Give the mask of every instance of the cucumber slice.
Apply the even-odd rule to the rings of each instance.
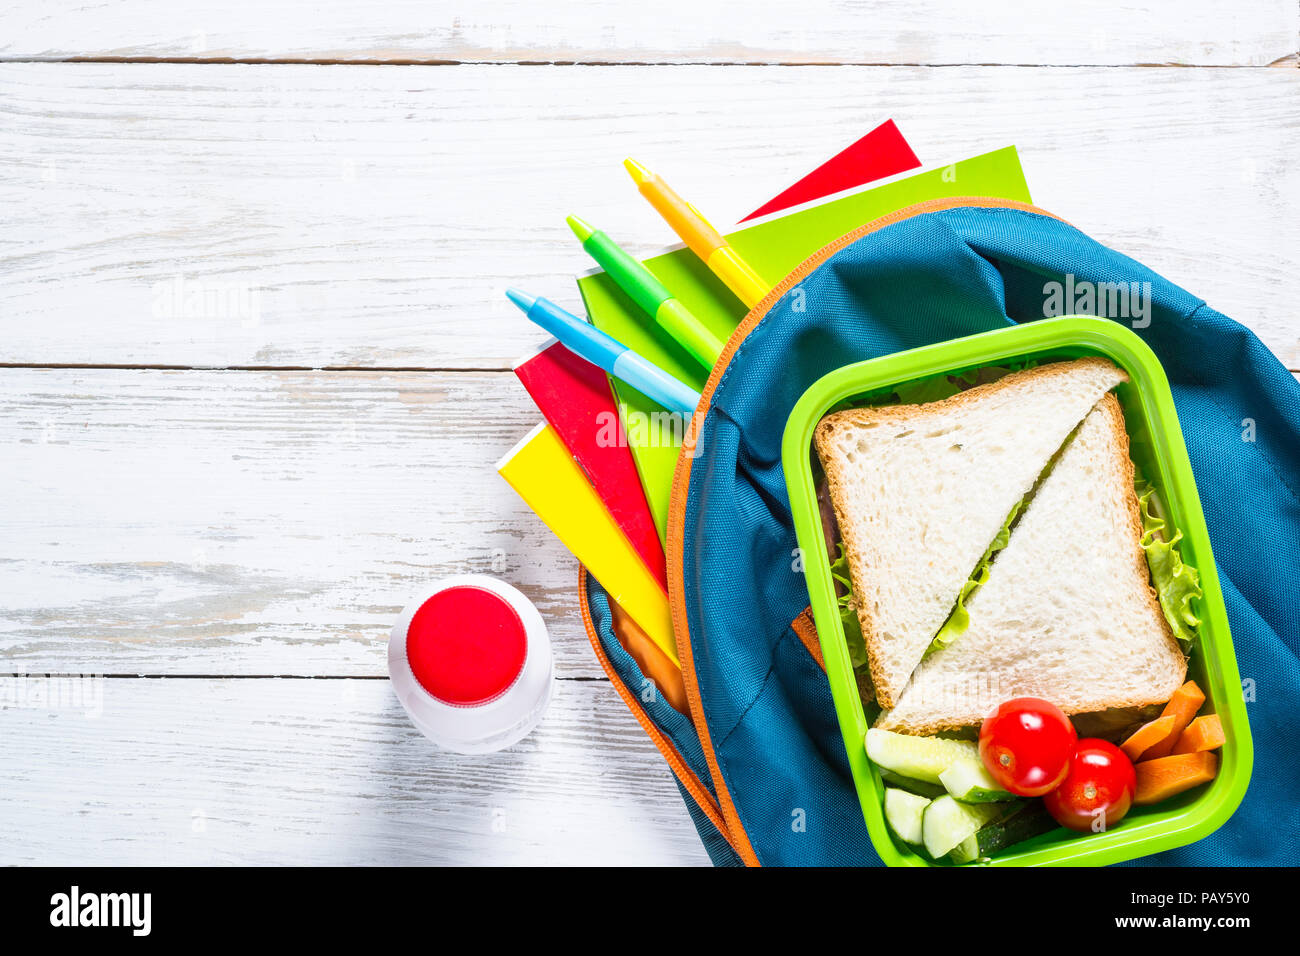
[[[980,829],[976,835],[978,843],[978,856],[990,856],[1014,844],[1055,829],[1059,826],[1040,799],[1016,806],[1004,817],[991,822]]]
[[[973,759],[961,758],[940,774],[940,782],[953,797],[965,803],[980,803],[1001,802],[1014,800],[1015,796],[1001,788],[988,772],[979,756],[977,751]]]
[[[1006,810],[1005,805],[992,803],[978,804],[965,804],[948,795],[935,800],[926,808],[923,819],[923,840],[926,851],[935,859],[941,858],[968,838],[975,835],[980,828],[1004,814]]]
[[[905,735],[873,728],[866,731],[865,744],[868,757],[878,766],[892,771],[903,776],[930,783],[940,783],[939,775],[958,760],[979,760],[977,745],[969,741]]]
[[[878,768],[882,781],[889,786],[899,788],[928,799],[933,799],[947,793],[946,789],[941,785],[918,780],[900,775],[882,767]]]
[[[977,835],[972,835],[964,840],[955,848],[949,852],[948,857],[954,864],[964,864],[973,862],[980,858],[980,849]]]
[[[887,788],[885,792],[884,805],[884,813],[886,821],[892,830],[905,842],[919,846],[923,841],[923,816],[931,801],[927,798],[896,788]]]

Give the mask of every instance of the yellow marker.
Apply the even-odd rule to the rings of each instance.
[[[747,307],[753,308],[771,289],[696,209],[675,192],[659,177],[629,158],[624,164],[644,196],[692,251],[708,266]]]

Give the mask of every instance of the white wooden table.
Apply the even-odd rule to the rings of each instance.
[[[672,238],[630,188],[618,160],[636,154],[728,222],[882,119],[893,115],[926,162],[942,162],[1016,142],[1037,202],[1162,272],[1254,329],[1291,369],[1300,369],[1300,84],[1297,0],[1075,3],[1051,15],[1025,3],[673,2],[637,6],[603,3],[231,0],[16,0],[0,12],[0,499],[4,504],[0,558],[0,741],[0,863],[707,863],[669,774],[601,674],[576,617],[574,562],[493,473],[493,463],[538,418],[508,368],[540,339],[500,294],[511,283],[574,302],[571,274],[588,266],[562,220],[578,211],[644,252]],[[536,600],[553,630],[560,685],[547,721],[525,743],[489,759],[435,752],[406,721],[385,680],[386,630],[408,597],[437,576],[467,570],[500,572]]]

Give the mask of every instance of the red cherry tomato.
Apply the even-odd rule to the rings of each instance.
[[[1075,728],[1063,712],[1050,702],[1036,698],[1025,697],[1010,700],[997,707],[982,723],[979,738],[979,749],[985,767],[1001,787],[1016,795],[1031,797],[1041,796],[1057,787],[1065,776],[1068,762],[1077,739]]]
[[[1114,744],[1095,738],[1087,738],[1079,741],[1070,759],[1066,777],[1059,787],[1044,796],[1044,803],[1054,819],[1062,825],[1080,832],[1102,832],[1119,822],[1130,809],[1136,791],[1136,774],[1131,760]]]

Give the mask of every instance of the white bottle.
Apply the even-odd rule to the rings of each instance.
[[[553,664],[548,632],[539,612],[525,596],[508,584],[484,575],[460,575],[441,580],[434,589],[409,604],[391,631],[388,649],[389,674],[396,694],[416,727],[439,746],[454,752],[470,754],[490,753],[510,746],[529,734],[541,719],[550,701],[553,683]]]

